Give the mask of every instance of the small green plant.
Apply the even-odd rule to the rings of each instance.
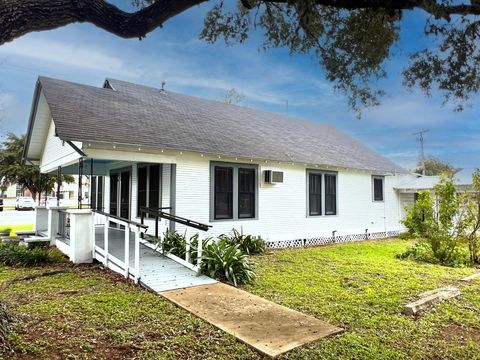
[[[229,243],[226,239],[222,239],[218,242],[211,242],[204,248],[204,252],[202,258],[201,268],[203,273],[218,280],[226,281],[232,284],[236,287],[241,284],[247,284],[253,282],[255,278],[255,272],[247,254],[242,251],[239,244],[235,244]]]
[[[249,255],[260,254],[266,252],[266,242],[260,236],[256,237],[251,235],[243,235],[243,228],[239,231],[235,229],[232,229],[232,233],[230,236],[226,235],[220,235],[219,239],[233,245],[239,245],[240,250]]]
[[[163,251],[172,254],[181,258],[185,258],[186,248],[186,236],[181,234],[176,231],[166,230],[163,237]]]
[[[175,231],[166,230],[163,236],[163,242],[161,238],[150,236],[148,239],[148,241],[155,245],[157,248],[161,248],[163,245],[163,252],[171,254],[183,259],[185,259],[186,252],[187,238],[185,234],[183,235]],[[195,264],[197,261],[199,234],[197,233],[190,237],[190,262]],[[204,249],[212,238],[207,238],[202,240]]]
[[[55,263],[64,262],[67,260],[58,249],[41,246],[30,248],[14,243],[2,243],[0,246],[0,263],[9,266],[32,266]]]

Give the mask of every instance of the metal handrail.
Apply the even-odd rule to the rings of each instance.
[[[162,209],[172,209],[170,208],[149,208],[144,206],[140,206],[141,217],[141,221],[143,224],[145,214],[154,215],[158,224],[158,218],[161,218],[179,223],[180,224],[195,228],[204,231],[208,231],[209,228],[213,226],[205,224],[199,222],[164,212]],[[158,237],[158,234],[155,235]]]
[[[103,211],[97,210],[93,210],[91,211],[100,215],[106,216],[117,220],[125,222],[125,223],[140,227],[146,229],[148,228],[148,226],[141,223],[140,223],[124,218],[114,215],[107,213]]]

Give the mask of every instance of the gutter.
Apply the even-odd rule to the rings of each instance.
[[[81,157],[87,157],[87,155],[71,141],[69,140],[64,141],[71,146]]]

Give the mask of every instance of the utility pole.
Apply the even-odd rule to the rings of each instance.
[[[422,175],[425,175],[426,170],[425,167],[424,145],[424,135],[425,133],[431,131],[428,129],[424,129],[412,134],[417,137],[417,139],[419,142],[420,146],[419,153],[419,163],[421,167],[422,171]]]

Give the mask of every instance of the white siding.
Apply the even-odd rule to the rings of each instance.
[[[366,171],[338,170],[338,215],[332,216],[307,217],[306,169],[311,167],[298,164],[274,164],[258,163],[259,169],[258,219],[219,221],[210,222],[210,162],[224,160],[216,158],[194,154],[171,156],[154,155],[148,154],[145,158],[146,162],[162,163],[162,206],[170,206],[170,164],[166,163],[172,161],[176,164],[175,202],[177,215],[214,226],[206,233],[201,232],[203,236],[217,236],[223,233],[229,233],[232,228],[243,229],[244,233],[259,235],[268,240],[273,241],[326,236],[331,236],[333,230],[338,235],[363,234],[367,228],[369,233],[401,230],[400,219],[404,214],[403,205],[394,187],[398,182],[397,175],[385,176],[385,202],[372,202],[372,174]],[[131,162],[116,162],[110,164],[109,169],[132,166],[131,218],[136,218],[137,199],[136,188],[136,165]],[[276,170],[284,172],[284,183],[273,185],[262,183],[263,170]],[[198,231],[177,224],[176,228],[180,233],[194,234]],[[105,184],[105,203],[108,209],[109,182],[107,177]],[[154,233],[153,222],[148,220],[149,233]],[[163,232],[168,224],[164,219],[159,232]],[[139,162],[139,155],[135,153],[135,160]],[[132,156],[125,154],[130,161]],[[330,168],[322,170],[337,171]]]
[[[398,195],[393,188],[397,181],[397,176],[385,176],[385,202],[372,202],[372,174],[361,171],[338,171],[338,216],[307,217],[306,166],[301,165],[281,164],[274,167],[264,164],[259,164],[259,190],[258,219],[210,222],[210,161],[217,161],[219,159],[195,156],[184,156],[177,159],[176,192],[176,214],[185,217],[213,225],[208,234],[213,236],[230,232],[232,228],[241,229],[247,233],[261,236],[272,241],[332,235],[332,231],[336,230],[338,235],[364,233],[366,228],[370,232],[398,231],[400,227],[399,220],[400,216]],[[263,184],[261,180],[265,169],[284,171],[284,183],[275,185]],[[184,231],[183,227],[177,225],[177,230]]]
[[[64,166],[69,164],[79,159],[79,154],[68,144],[63,142],[59,138],[55,136],[55,125],[52,119],[49,128],[41,158],[40,165],[42,172],[49,172],[55,170],[59,166]],[[81,147],[81,143],[74,143],[79,147]]]

